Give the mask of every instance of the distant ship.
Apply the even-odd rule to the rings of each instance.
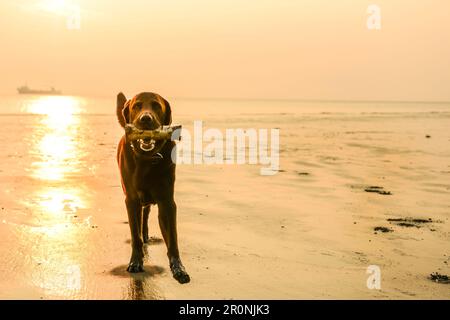
[[[46,95],[61,95],[62,93],[62,92],[52,87],[51,88],[50,90],[37,90],[29,88],[26,84],[25,86],[18,87],[17,90],[19,94],[27,94]]]

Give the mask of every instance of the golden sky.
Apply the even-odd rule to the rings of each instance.
[[[1,60],[0,94],[14,93],[16,87],[26,82],[33,87],[55,86],[67,93],[103,96],[111,96],[121,89],[130,95],[139,91],[156,91],[167,97],[196,97],[367,100],[450,100],[450,0],[167,0],[0,0],[0,22]],[[381,9],[381,31],[369,30],[366,25],[369,4],[377,4]],[[69,27],[68,20],[74,17],[74,8],[80,8],[80,29]]]

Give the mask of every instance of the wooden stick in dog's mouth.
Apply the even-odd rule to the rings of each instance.
[[[182,125],[167,126],[163,126],[160,128],[153,130],[142,130],[137,128],[131,124],[127,124],[125,127],[125,132],[128,140],[132,140],[131,141],[148,139],[155,140],[173,140],[173,141],[181,139],[181,131]]]

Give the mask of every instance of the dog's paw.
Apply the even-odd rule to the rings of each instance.
[[[144,262],[137,262],[133,261],[129,263],[127,270],[130,273],[135,273],[144,272],[143,263]]]
[[[181,284],[189,283],[190,281],[190,277],[186,271],[184,267],[181,263],[182,262],[179,262],[172,264],[170,267],[174,278]]]
[[[190,281],[190,277],[186,271],[176,271],[178,272],[173,272],[173,277],[181,284],[189,283]]]

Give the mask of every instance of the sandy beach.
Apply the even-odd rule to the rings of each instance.
[[[156,240],[147,246],[146,273],[131,275],[125,271],[130,255],[130,234],[115,156],[117,143],[123,133],[114,115],[114,97],[100,101],[68,97],[62,110],[59,102],[37,98],[22,101],[18,98],[0,100],[1,188],[0,233],[2,240],[0,247],[0,299],[354,299],[450,299],[449,284],[431,281],[430,273],[450,274],[450,104],[337,103],[264,101],[172,101],[174,122],[190,129],[194,120],[202,120],[207,128],[280,128],[280,171],[272,176],[260,176],[260,165],[181,165],[177,166],[176,199],[178,207],[179,246],[184,263],[191,276],[192,282],[182,286],[172,278],[157,221],[157,208],[153,206],[150,218],[150,233]],[[368,289],[367,267],[377,265],[381,272],[381,289]]]

